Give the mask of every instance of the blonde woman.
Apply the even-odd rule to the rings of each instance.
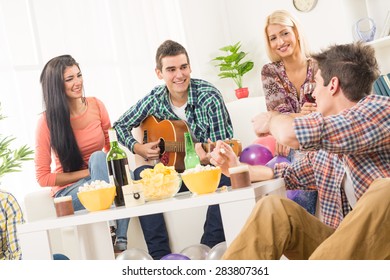
[[[261,77],[268,111],[276,111],[281,113],[304,114],[308,114],[316,110],[316,106],[314,100],[311,96],[315,86],[314,81],[314,76],[316,71],[314,63],[309,56],[309,52],[305,38],[301,27],[297,19],[292,16],[289,12],[282,10],[277,10],[270,14],[266,19],[264,30],[267,54],[271,62],[263,66],[261,73]],[[275,152],[277,154],[287,156],[290,152],[289,148],[277,144]]]

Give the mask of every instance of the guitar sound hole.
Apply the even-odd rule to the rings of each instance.
[[[165,140],[162,138],[160,138],[159,146],[160,150],[160,155],[164,154],[165,152]]]

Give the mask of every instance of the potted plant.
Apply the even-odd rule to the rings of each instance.
[[[8,136],[4,136],[0,134],[0,180],[6,173],[17,172],[21,171],[22,163],[25,161],[34,159],[30,156],[35,152],[26,145],[24,145],[17,149],[10,149],[10,145],[15,139],[15,137]],[[6,118],[0,113],[0,121]],[[0,110],[1,112],[1,105]]]
[[[248,97],[249,93],[247,86],[243,88],[242,81],[244,75],[254,68],[254,64],[251,60],[243,61],[243,60],[248,53],[244,52],[240,50],[241,46],[241,42],[237,42],[236,44],[232,45],[224,46],[218,50],[225,52],[226,56],[219,56],[213,59],[213,61],[217,61],[219,63],[215,66],[219,67],[220,72],[218,75],[221,79],[226,78],[231,78],[237,86],[235,90],[237,98],[241,98]]]

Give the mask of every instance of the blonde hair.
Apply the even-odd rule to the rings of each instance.
[[[280,56],[275,54],[271,49],[269,39],[267,33],[267,27],[273,24],[277,24],[291,27],[293,30],[299,43],[301,52],[304,57],[309,58],[310,54],[303,30],[298,20],[291,14],[287,11],[283,10],[276,10],[267,17],[265,23],[264,32],[264,36],[266,44],[266,51],[269,58],[272,62],[276,62],[281,60]]]

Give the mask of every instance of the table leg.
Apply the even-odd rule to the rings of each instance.
[[[96,259],[107,260],[111,260],[115,259],[112,241],[109,226],[109,221],[102,222],[89,224],[77,226],[77,233],[78,243],[80,247],[81,258],[91,260]]]
[[[244,225],[246,221],[253,209],[256,203],[255,197],[252,199],[238,201],[220,204],[221,215],[225,234],[225,239],[228,247],[238,234]]]
[[[47,231],[43,230],[44,231],[37,231],[26,233],[22,233],[18,234],[18,238],[21,246],[22,252],[22,259],[27,260],[48,260],[52,259],[52,254],[50,245],[49,236]]]

